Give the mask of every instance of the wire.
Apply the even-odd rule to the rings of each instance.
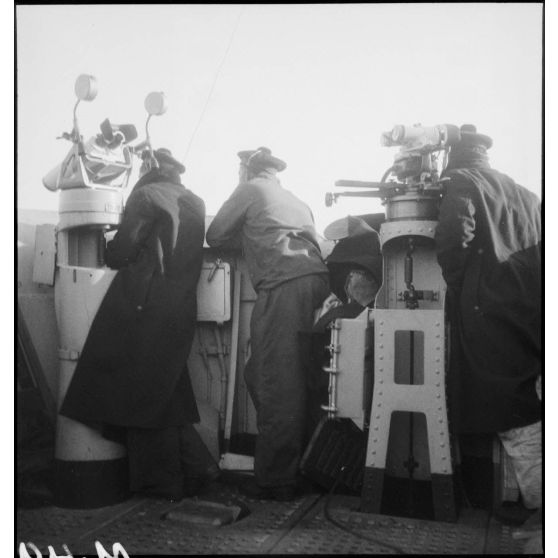
[[[407,554],[402,548],[379,540],[372,537],[368,537],[360,533],[349,528],[331,517],[329,510],[330,501],[336,488],[339,483],[342,473],[346,470],[344,465],[340,470],[340,471],[332,487],[327,495],[324,507],[324,516],[329,522],[348,533],[359,538],[373,543],[393,551],[397,554]]]
[[[184,163],[188,155],[194,138],[198,130],[207,108],[220,73],[233,41],[233,39],[238,28],[240,20],[247,6],[244,6],[238,15],[237,20],[230,37],[226,49],[219,65],[205,103],[197,123],[195,127],[184,155],[181,162]]]
[[[380,182],[383,183],[385,183],[390,174],[395,170],[395,166],[392,166],[388,168],[382,177]]]

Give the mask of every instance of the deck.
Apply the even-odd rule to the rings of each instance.
[[[208,485],[197,497],[174,502],[157,499],[134,498],[113,506],[90,510],[73,510],[47,505],[18,509],[16,543],[33,543],[44,556],[49,556],[49,544],[59,556],[87,554],[97,556],[97,540],[112,557],[114,544],[119,543],[128,555],[255,554],[427,554],[445,555],[494,554],[510,555],[523,553],[528,539],[518,538],[514,528],[502,524],[483,509],[461,508],[457,523],[451,523],[362,513],[358,511],[359,497],[321,493],[306,494],[291,502],[254,501],[241,496],[236,485],[229,479]],[[222,510],[236,510],[237,519],[229,524]],[[30,544],[27,548],[30,556],[34,556]]]

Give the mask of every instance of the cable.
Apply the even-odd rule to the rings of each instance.
[[[407,554],[404,550],[397,546],[386,543],[372,537],[368,537],[360,533],[349,528],[331,517],[329,510],[330,501],[345,469],[344,465],[340,470],[340,471],[332,487],[326,497],[324,508],[324,516],[329,522],[348,533],[359,538],[373,543],[393,551],[397,554]]]
[[[395,166],[392,166],[388,168],[382,177],[380,182],[383,183],[385,183],[387,179],[392,172],[395,168]]]
[[[240,19],[246,8],[245,5],[240,12],[228,42],[226,49],[219,65],[205,103],[197,123],[195,127],[184,155],[181,161],[184,164],[187,157],[194,138],[197,132],[209,103],[219,75],[223,66],[228,53],[232,44],[233,39],[239,25]]]

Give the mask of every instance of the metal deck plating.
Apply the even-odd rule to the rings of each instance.
[[[17,513],[17,544],[30,542],[37,546],[44,556],[49,556],[49,544],[60,555],[65,555],[62,545],[66,545],[74,557],[85,554],[96,555],[95,541],[99,541],[108,552],[112,552],[113,544],[119,542],[129,555],[254,554],[395,554],[394,545],[406,554],[466,555],[471,554],[510,554],[521,553],[524,541],[512,539],[512,529],[489,518],[488,512],[463,508],[456,523],[447,523],[357,512],[360,498],[338,495],[329,498],[324,494],[307,495],[292,502],[258,502],[241,497],[235,487],[217,483],[204,491],[200,499],[228,504],[241,504],[249,509],[250,514],[230,525],[214,526],[174,521],[163,518],[168,511],[179,509],[185,501],[173,503],[157,499],[132,499],[119,505],[91,510],[71,510],[51,506],[34,509],[20,509]],[[332,524],[323,514],[326,504],[333,520],[345,528]]]

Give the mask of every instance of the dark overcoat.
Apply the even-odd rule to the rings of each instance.
[[[541,418],[541,406],[535,392],[535,380],[541,372],[541,220],[540,201],[535,195],[513,181],[510,177],[490,168],[486,159],[469,163],[467,168],[454,168],[444,173],[450,180],[441,204],[436,237],[438,258],[448,289],[448,302],[452,327],[450,371],[448,381],[451,419],[456,432],[498,432],[535,422]]]
[[[201,199],[181,185],[178,175],[163,175],[156,169],[140,179],[127,200],[122,222],[113,240],[107,247],[107,265],[119,270],[110,286],[94,320],[61,409],[61,414],[85,423],[145,428],[161,428],[200,421],[186,364],[194,333],[196,320],[196,288],[201,269],[204,232],[205,206]]]

